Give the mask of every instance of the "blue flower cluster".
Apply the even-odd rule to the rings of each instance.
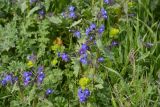
[[[31,82],[32,78],[32,72],[27,71],[23,73],[23,76],[24,86],[26,86]]]
[[[38,85],[42,84],[43,81],[45,77],[45,75],[43,71],[44,70],[43,66],[41,66],[38,68],[37,77],[37,81]]]
[[[75,7],[74,6],[70,6],[68,9],[68,12],[62,12],[62,14],[61,15],[65,18],[70,17],[68,18],[75,19],[76,18]]]
[[[79,87],[78,92],[79,101],[82,103],[86,102],[88,98],[90,95],[90,91],[87,89],[83,90],[80,88]]]
[[[1,81],[2,86],[5,86],[9,83],[14,84],[18,79],[19,78],[12,76],[14,75],[9,74],[5,76]]]
[[[60,54],[62,53],[58,53],[58,57],[61,57],[63,61],[68,62],[69,61],[69,57],[68,54],[64,53]]]
[[[100,10],[101,16],[102,18],[107,19],[108,18],[107,13],[107,11],[103,8],[101,8],[101,12]]]

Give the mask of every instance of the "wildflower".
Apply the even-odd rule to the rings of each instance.
[[[28,85],[31,80],[32,74],[32,72],[24,72],[23,75],[24,84],[25,86]]]
[[[104,3],[109,4],[109,0],[104,0]]]
[[[81,34],[79,31],[75,31],[74,34],[75,37],[80,38]]]
[[[34,63],[33,65],[33,61],[28,61],[27,65],[29,68],[33,67]]]
[[[75,12],[70,12],[69,14],[69,18],[74,18],[72,19],[76,18]]]
[[[107,11],[103,8],[102,7],[100,13],[101,11],[101,17],[104,17],[102,18],[107,19],[108,15],[107,17]]]
[[[39,15],[41,16],[45,16],[45,10],[44,9],[40,9],[38,12]]]
[[[3,86],[7,85],[7,82],[4,78],[1,82],[2,86]]]
[[[111,46],[118,46],[120,44],[118,43],[119,42],[113,41],[111,42]]]
[[[58,61],[56,60],[58,59],[53,59],[51,62],[52,65],[56,65]]]
[[[29,60],[33,61],[37,58],[36,57],[33,53],[32,55],[28,55],[27,58]]]
[[[79,51],[80,54],[85,54],[88,49],[88,46],[86,44],[82,44],[82,45]]]
[[[61,56],[62,60],[66,62],[70,61],[69,60],[69,56],[65,53],[64,52]]]
[[[80,88],[79,87],[78,92],[79,101],[82,103],[86,102],[88,98],[90,95],[90,91],[88,89],[82,90],[82,88]]]
[[[47,89],[46,91],[46,95],[52,94],[53,92],[53,90],[51,89]]]
[[[43,71],[44,70],[43,66],[40,66],[38,69],[37,76],[37,80],[38,84],[41,84],[42,83],[44,78],[45,78],[45,75]]]
[[[95,29],[96,29],[96,24],[92,23],[89,28],[90,30],[91,31]]]
[[[119,29],[115,28],[111,28],[109,33],[110,35],[110,37],[114,37],[115,36],[119,33]]]
[[[69,9],[70,12],[72,12],[76,9],[75,8],[74,6],[70,6]]]
[[[98,33],[101,34],[104,32],[105,28],[105,26],[103,25],[101,25],[98,30]]]
[[[102,58],[101,56],[99,59],[98,57],[98,62],[103,62],[104,60],[103,56]]]
[[[81,58],[80,57],[80,62],[83,64],[87,64],[88,63],[87,58],[83,58],[85,57]]]
[[[83,88],[81,89],[85,89],[87,85],[88,85],[90,81],[89,78],[85,77],[81,78],[79,81],[79,85]]]
[[[90,28],[87,28],[86,31],[86,35],[88,36],[91,31]]]

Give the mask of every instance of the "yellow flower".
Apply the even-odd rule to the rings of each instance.
[[[56,44],[52,46],[51,45],[51,49],[54,51],[55,51],[60,48],[60,46]]]
[[[135,3],[133,2],[128,2],[128,7],[131,8],[135,6]]]
[[[115,28],[111,28],[111,29],[109,33],[110,37],[114,37],[115,36],[120,32],[119,29]]]
[[[90,81],[89,78],[85,77],[81,78],[79,81],[79,85],[80,85],[82,89],[85,89],[87,85],[88,85]]]
[[[30,68],[34,66],[32,65],[34,65],[32,61],[28,61],[27,66]]]
[[[58,61],[56,60],[58,59],[53,59],[51,62],[52,65],[56,65]]]

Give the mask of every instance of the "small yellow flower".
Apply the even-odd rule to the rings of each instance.
[[[80,85],[82,89],[85,89],[87,85],[88,85],[90,81],[89,78],[85,77],[81,78],[79,81],[79,85]]]
[[[60,46],[56,44],[52,46],[51,45],[51,49],[54,51],[55,51],[60,48]]]
[[[115,28],[111,28],[111,29],[109,33],[110,37],[114,37],[115,36],[120,32],[119,29]]]
[[[56,65],[58,61],[56,60],[58,59],[53,59],[51,62],[52,65]]]
[[[32,61],[28,61],[27,66],[30,68],[34,66],[32,65],[34,65]]]
[[[131,8],[135,6],[135,3],[133,2],[128,2],[128,7]]]

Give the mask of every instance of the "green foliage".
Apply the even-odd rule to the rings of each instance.
[[[0,107],[159,107],[160,105],[160,38],[158,34],[160,33],[159,10],[159,1],[157,0],[152,1],[148,0],[108,0],[112,3],[107,4],[102,0],[38,0],[35,2],[29,2],[32,0],[1,0],[0,3]],[[84,77],[89,80],[85,86],[90,92],[90,96],[88,97],[86,102],[82,103],[79,100],[78,89],[83,86],[78,82]],[[87,44],[88,47],[85,53],[87,54],[87,64],[84,64],[80,61],[83,55],[81,55],[81,48],[82,44]],[[44,71],[45,77],[42,83],[38,85],[38,70],[40,66],[44,66]],[[7,83],[7,85],[3,85],[3,80],[6,75],[11,75],[17,77],[17,80]],[[28,85],[24,84],[24,71],[29,71],[33,73]],[[96,29],[93,30],[89,36],[86,36],[86,30],[90,25],[92,23],[96,24]],[[69,12],[68,8],[74,5],[76,18],[69,18]],[[107,19],[102,18],[101,13],[100,13],[102,7],[107,11]],[[98,28],[102,25],[106,26],[104,31],[101,35]],[[49,95],[45,94],[47,89],[52,89],[53,93]],[[80,31],[80,36],[79,38],[75,36],[75,31]],[[69,58],[66,62],[63,57],[64,52]],[[105,59],[102,62],[98,60],[101,57]],[[34,56],[34,59],[29,59],[29,56]],[[90,35],[94,36],[92,40],[90,40]],[[39,12],[44,9],[44,14]],[[113,35],[111,35],[111,29]],[[118,44],[113,44],[115,42]]]

